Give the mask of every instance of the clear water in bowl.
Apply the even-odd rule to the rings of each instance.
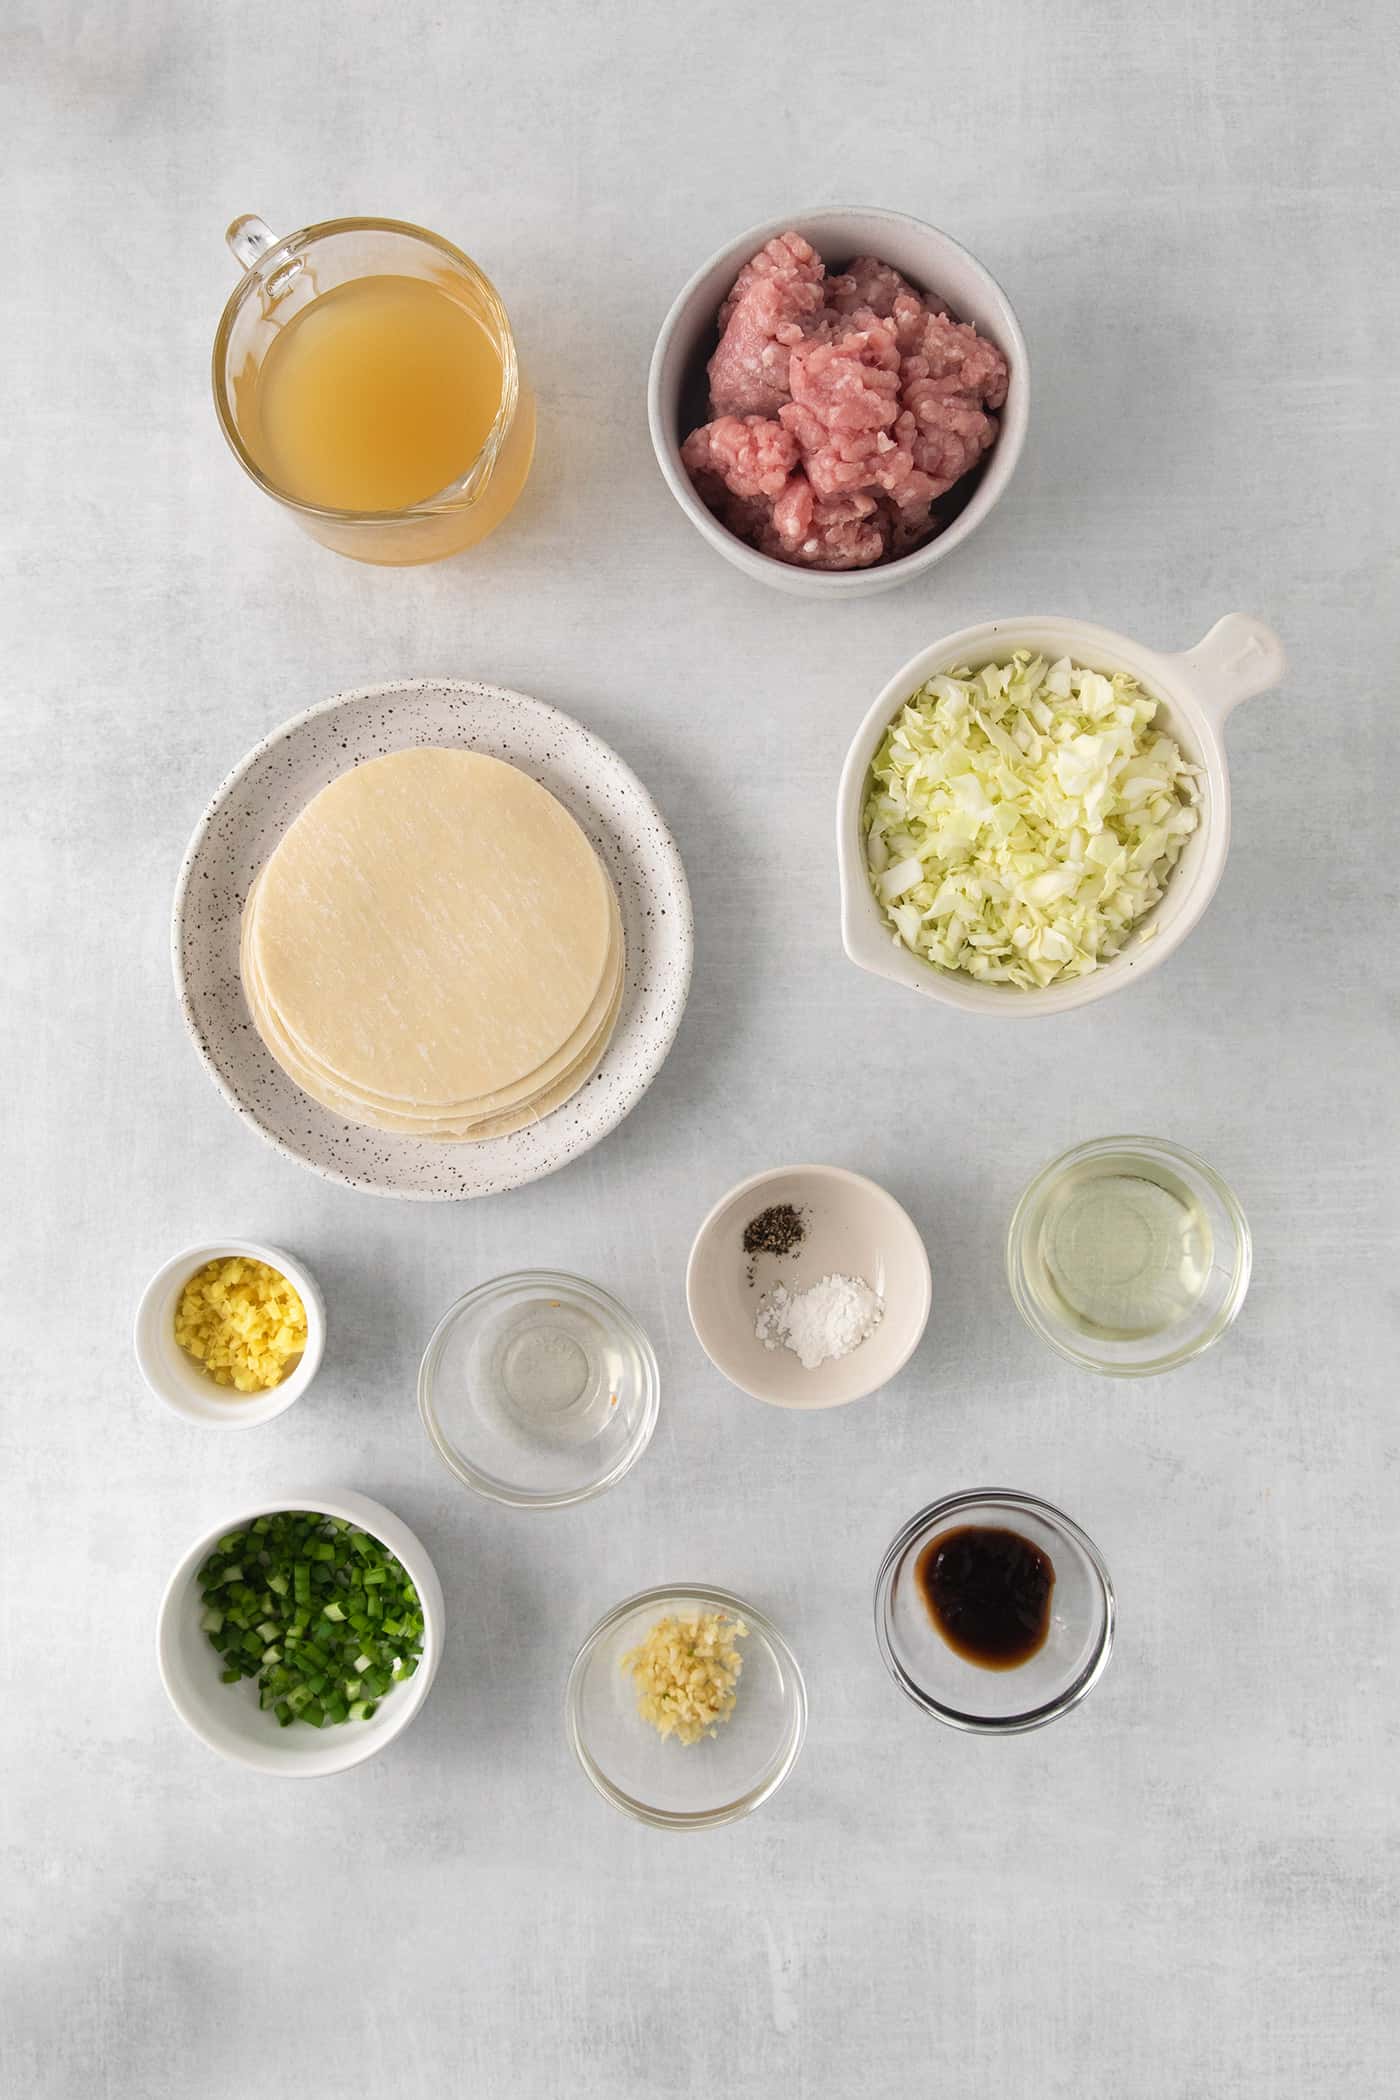
[[[459,1478],[486,1495],[512,1503],[546,1506],[582,1499],[617,1481],[647,1446],[659,1405],[656,1357],[645,1334],[622,1306],[590,1282],[552,1272],[535,1271],[493,1280],[468,1294],[443,1318],[429,1345],[420,1374],[420,1412],[436,1449]]]
[[[619,1393],[638,1383],[637,1351],[626,1338],[606,1327],[594,1309],[544,1295],[507,1306],[488,1320],[472,1344],[467,1380],[479,1412],[496,1432],[524,1449],[559,1448],[587,1443],[603,1434],[619,1404]]]

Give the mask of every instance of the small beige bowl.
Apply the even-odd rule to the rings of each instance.
[[[679,507],[708,544],[743,573],[782,592],[832,602],[885,591],[924,575],[963,542],[984,521],[1009,485],[1024,444],[1029,414],[1029,359],[1024,339],[1008,297],[983,265],[951,236],[907,214],[883,209],[822,207],[782,215],[737,235],[703,263],[678,294],[663,324],[653,353],[648,386],[648,422],[658,465]],[[941,533],[908,556],[861,570],[821,571],[795,566],[761,553],[729,531],[704,505],[680,459],[681,446],[690,429],[705,419],[704,367],[717,342],[717,313],[742,265],[770,239],[792,228],[806,237],[830,267],[843,266],[860,254],[871,254],[899,269],[915,286],[946,299],[957,318],[970,322],[1006,355],[1011,378],[996,443],[970,481],[967,501]]]
[[[867,1397],[889,1382],[911,1358],[923,1334],[931,1305],[931,1272],[924,1244],[908,1213],[885,1191],[864,1176],[833,1166],[801,1165],[760,1173],[734,1187],[709,1213],[695,1238],[686,1273],[687,1304],[695,1334],[714,1366],[744,1393],[771,1404],[796,1409],[829,1408]],[[884,1316],[873,1334],[848,1355],[807,1370],[787,1348],[769,1348],[754,1331],[763,1292],[779,1281],[802,1290],[831,1273],[862,1277],[885,1301]],[[750,1220],[773,1205],[791,1204],[804,1214],[805,1238],[793,1255],[752,1257],[743,1253],[743,1233]]]
[[[314,1280],[301,1264],[278,1247],[250,1241],[230,1240],[191,1246],[164,1264],[144,1291],[135,1319],[134,1344],[138,1365],[150,1390],[171,1409],[188,1420],[225,1429],[246,1429],[263,1423],[286,1411],[306,1391],[319,1369],[324,1347],[326,1322],[323,1298]],[[258,1260],[280,1272],[299,1293],[307,1318],[307,1345],[296,1367],[274,1388],[244,1396],[215,1384],[175,1341],[174,1315],[185,1283],[208,1262],[233,1256]]]

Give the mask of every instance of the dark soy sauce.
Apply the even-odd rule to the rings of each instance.
[[[969,1524],[940,1533],[921,1550],[914,1575],[936,1628],[953,1649],[971,1663],[990,1669],[1011,1669],[1026,1663],[1043,1645],[1048,1634],[1055,1573],[1050,1557],[1022,1535],[1005,1528]]]

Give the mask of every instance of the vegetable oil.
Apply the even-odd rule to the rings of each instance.
[[[1094,1157],[1070,1167],[1045,1198],[1038,1227],[1024,1253],[1027,1285],[1047,1315],[1089,1337],[1124,1343],[1159,1334],[1189,1315],[1204,1289],[1212,1266],[1210,1222],[1192,1190],[1166,1166],[1127,1154]]]

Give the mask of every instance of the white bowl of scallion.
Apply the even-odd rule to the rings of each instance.
[[[290,1497],[237,1512],[196,1540],[170,1577],[160,1606],[157,1646],[161,1678],[177,1714],[202,1741],[228,1759],[277,1776],[307,1779],[345,1770],[378,1753],[410,1723],[427,1698],[441,1656],[444,1610],[441,1586],[422,1543],[393,1513],[367,1497],[346,1490]]]

